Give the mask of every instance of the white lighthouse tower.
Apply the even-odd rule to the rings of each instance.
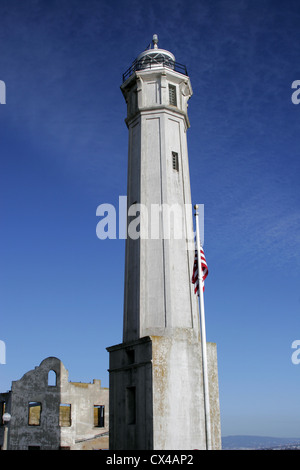
[[[122,92],[127,104],[127,115],[126,122],[129,132],[127,201],[128,205],[128,233],[126,244],[123,343],[107,348],[110,354],[110,449],[157,449],[166,450],[207,449],[207,438],[198,301],[191,283],[194,259],[194,251],[190,236],[193,232],[193,222],[186,132],[190,125],[187,112],[188,101],[192,94],[191,84],[185,66],[177,63],[172,53],[158,48],[158,37],[153,35],[153,47],[141,53],[123,76]],[[216,345],[207,342],[210,409],[210,436],[211,448],[220,448],[220,424]],[[130,225],[139,213],[140,236],[130,233]]]

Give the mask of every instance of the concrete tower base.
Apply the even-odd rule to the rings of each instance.
[[[204,405],[200,342],[191,329],[178,329],[169,336],[150,336],[107,348],[110,354],[110,449],[115,450],[133,449],[148,450],[185,450],[206,449]],[[207,343],[212,442],[212,449],[221,449],[221,436],[216,344]]]

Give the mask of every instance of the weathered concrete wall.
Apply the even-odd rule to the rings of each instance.
[[[207,343],[207,356],[208,370],[209,392],[210,408],[211,424],[211,428],[212,450],[221,450],[222,445],[221,438],[221,425],[220,412],[219,391],[218,370],[217,351],[217,347],[216,343]]]
[[[60,400],[61,362],[56,358],[48,358],[41,363],[40,366],[26,373],[20,380],[12,382],[12,399],[11,412],[12,416],[9,435],[9,450],[27,450],[29,446],[39,446],[43,449],[58,449],[60,445],[60,430],[58,424],[58,412]],[[29,418],[28,413],[29,402],[38,402],[42,404],[41,419],[41,424],[38,426],[29,426],[28,423]],[[50,370],[54,370],[57,378],[57,387],[48,387],[48,374]]]
[[[157,337],[159,336],[145,337],[139,340],[125,343],[109,348],[110,358],[110,450],[134,449],[159,450],[184,450],[205,449],[206,445],[201,346],[191,329],[179,329],[170,336]],[[212,432],[212,449],[221,449],[221,436],[216,348],[214,344],[208,343],[207,351],[210,387],[210,401]],[[130,416],[129,404],[126,396],[128,389],[135,387],[135,421],[131,423]]]
[[[117,450],[144,449],[153,449],[153,420],[152,385],[152,344],[150,338],[146,337],[139,340],[120,344],[107,349],[110,353],[110,362],[109,366],[110,378],[109,390],[110,396],[110,415],[109,438],[110,449]]]
[[[109,418],[109,402],[108,389],[102,388],[100,380],[94,380],[93,384],[81,383],[73,383],[68,381],[68,372],[60,360],[54,357],[50,357],[41,362],[40,366],[26,373],[20,380],[12,382],[11,399],[11,422],[9,428],[9,438],[8,445],[10,450],[27,450],[29,446],[38,446],[44,450],[53,450],[62,447],[70,447],[70,449],[78,449],[83,447],[85,442],[108,432]],[[29,402],[36,402],[41,403],[40,425],[29,425]],[[61,403],[70,405],[71,413],[71,422],[69,427],[62,427],[59,422],[59,412]],[[105,405],[105,427],[94,427],[94,405]],[[49,385],[48,376],[50,371],[54,371],[56,376],[56,382]],[[108,443],[103,443],[106,447]]]
[[[205,422],[203,386],[202,359],[201,343],[196,340],[191,330],[184,330],[178,330],[170,337],[152,337],[153,349],[153,393],[156,398],[153,403],[154,409],[154,426],[157,442],[154,442],[154,449],[206,449]],[[221,449],[221,434],[217,358],[216,344],[207,342],[207,352],[210,410],[212,450]]]
[[[94,439],[96,435],[107,433],[109,428],[109,393],[108,389],[101,389],[101,380],[94,380],[92,384],[67,382],[62,384],[61,399],[61,403],[71,404],[72,419],[72,423],[70,427],[61,427],[61,446],[69,446],[73,449],[79,449],[90,440]],[[94,405],[105,405],[104,427],[98,428],[94,427]],[[107,442],[104,444],[107,449]],[[91,441],[88,446],[91,447]],[[93,445],[97,445],[94,441]]]
[[[204,418],[204,409],[203,386],[201,368],[201,352],[199,342],[195,340],[192,330],[183,329],[175,332],[169,337],[152,337],[153,349],[153,394],[155,398],[154,403],[154,431],[155,438],[154,449],[179,450],[206,449]]]

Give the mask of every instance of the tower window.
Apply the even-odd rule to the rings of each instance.
[[[133,349],[130,349],[126,350],[126,352],[127,360],[128,364],[134,364],[135,360],[135,350]]]
[[[179,171],[179,166],[178,153],[174,152],[172,152],[172,166],[173,170],[178,171]]]
[[[127,418],[127,424],[136,424],[136,387],[127,387],[126,390],[126,398]]]
[[[169,85],[169,103],[170,105],[177,106],[176,91],[176,86],[172,85]]]

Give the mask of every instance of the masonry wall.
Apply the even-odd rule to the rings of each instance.
[[[38,448],[44,450],[56,450],[62,448],[77,449],[88,448],[108,448],[109,406],[109,392],[107,388],[101,388],[101,380],[95,380],[91,383],[76,383],[68,381],[68,372],[60,360],[53,356],[44,360],[39,366],[25,374],[20,380],[12,382],[11,399],[11,421],[9,427],[8,449],[13,450],[26,450],[30,448]],[[94,406],[104,406],[104,422],[102,427],[94,426]],[[49,372],[54,376],[54,382],[49,382]]]
[[[201,450],[206,448],[201,349],[200,343],[195,340],[192,330],[182,329],[167,337],[151,336],[107,348],[110,354],[110,450],[142,449],[147,450]],[[207,343],[209,386],[212,429],[212,449],[221,449],[220,412],[216,344]]]

